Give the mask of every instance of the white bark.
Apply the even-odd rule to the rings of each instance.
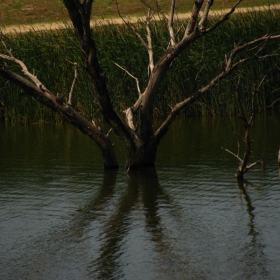
[[[170,13],[168,23],[168,27],[170,39],[170,45],[173,46],[174,46],[176,42],[175,39],[175,34],[173,25],[174,23],[174,17],[176,4],[176,0],[172,0],[170,9]]]
[[[142,92],[141,94],[140,86],[138,78],[137,78],[131,74],[131,73],[121,66],[115,62],[113,63],[128,74],[128,75],[134,79],[135,79],[136,83],[137,91],[138,91],[138,95],[141,96]]]
[[[76,62],[72,63],[68,61],[68,62],[72,64],[74,68],[74,76],[70,91],[69,93],[68,102],[69,105],[72,105],[73,92],[74,92],[75,87],[78,77],[78,64]]]
[[[15,58],[15,57],[2,54],[0,54],[0,58],[3,58],[1,59],[12,61],[16,63],[21,67],[23,74],[36,84],[36,86],[40,89],[45,91],[47,90],[46,88],[38,78],[34,75],[30,73],[27,67],[24,63],[24,62]]]
[[[135,128],[133,120],[133,112],[131,108],[128,108],[128,109],[124,111],[124,112],[126,116],[126,120],[129,127],[133,130],[135,130]]]
[[[147,39],[148,52],[149,60],[149,65],[150,73],[152,73],[154,68],[153,48],[152,43],[152,39],[150,26],[151,16],[151,10],[149,9],[146,21]]]

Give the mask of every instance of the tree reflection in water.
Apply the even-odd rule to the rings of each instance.
[[[193,242],[196,246],[203,242],[201,247],[211,251],[215,245],[208,244],[215,240],[207,240],[209,236],[199,231],[200,236],[193,233],[194,226],[202,230],[207,228],[197,220],[197,216],[192,217],[193,212],[185,212],[160,185],[155,168],[146,168],[139,170],[131,170],[127,176],[127,184],[124,190],[118,189],[117,170],[106,170],[100,187],[81,209],[76,211],[68,222],[48,235],[48,241],[44,243],[41,239],[33,246],[36,250],[39,245],[41,250],[34,254],[32,249],[27,256],[28,268],[32,260],[32,267],[37,269],[30,274],[30,270],[26,271],[31,279],[43,279],[45,274],[51,280],[53,275],[66,275],[70,280],[74,273],[84,279],[160,279],[213,279],[207,275],[207,266],[192,263],[192,259],[199,259],[192,255],[195,251],[191,247]],[[237,182],[240,191],[241,203],[245,205],[248,215],[248,231],[240,242],[242,246],[240,259],[236,259],[238,270],[237,275],[245,279],[260,277],[267,279],[269,275],[266,269],[267,263],[262,237],[259,230],[256,226],[256,213],[248,189],[249,183],[243,180]],[[146,251],[137,259],[139,255],[131,250]],[[45,271],[46,267],[52,267],[51,271]],[[137,244],[139,235],[142,240]],[[141,222],[134,220],[140,217]],[[172,234],[173,226],[177,227]],[[64,266],[70,271],[63,270]],[[209,212],[204,214],[209,217]],[[203,252],[197,252],[200,256]],[[18,270],[22,275],[22,269]],[[135,246],[130,247],[135,242]],[[148,258],[143,260],[143,256]]]
[[[132,210],[141,205],[145,220],[145,230],[148,234],[150,240],[154,245],[159,258],[159,262],[156,266],[156,276],[166,276],[175,271],[179,275],[186,275],[194,272],[189,269],[187,261],[178,260],[168,241],[168,236],[165,236],[161,222],[159,199],[163,200],[166,206],[172,204],[172,199],[164,192],[159,183],[155,167],[131,170],[127,176],[127,181],[128,185],[126,190],[114,206],[115,207],[102,225],[100,234],[101,238],[101,243],[98,255],[91,263],[88,269],[90,275],[99,279],[116,279],[122,275],[122,266],[120,258],[123,253],[121,248],[127,235],[131,227],[129,220]],[[104,173],[104,179],[103,184],[96,196],[90,200],[88,204],[81,209],[72,226],[72,232],[81,236],[85,228],[97,218],[98,214],[108,207],[108,201],[114,197],[114,186],[116,182],[117,172],[113,170],[106,170]],[[176,205],[170,205],[173,215],[180,216],[180,211],[176,211]],[[205,279],[200,275],[200,279]],[[187,252],[185,254],[187,258]]]
[[[194,270],[189,264],[187,260],[188,252],[185,252],[184,260],[180,263],[176,254],[168,241],[169,237],[162,224],[161,209],[160,201],[165,203],[171,211],[175,218],[181,216],[180,209],[176,209],[176,205],[172,205],[172,199],[164,191],[160,185],[155,168],[144,168],[146,169],[131,170],[127,176],[127,186],[126,190],[113,206],[114,208],[101,226],[100,234],[101,238],[101,244],[96,258],[92,260],[88,268],[88,272],[90,276],[100,279],[115,279],[121,277],[123,266],[121,262],[121,256],[125,253],[122,248],[131,226],[130,216],[133,209],[141,205],[145,219],[145,230],[149,234],[149,238],[154,244],[158,257],[159,262],[156,265],[156,276],[164,279],[171,276],[175,271],[177,277],[173,274],[173,279],[180,279],[179,276],[190,275],[199,279],[207,279],[203,272]],[[249,218],[248,227],[249,231],[247,236],[244,236],[244,240],[248,239],[248,242],[244,242],[244,259],[243,279],[251,279],[252,277],[262,275],[265,279],[268,275],[266,268],[266,257],[264,253],[264,247],[261,236],[255,225],[255,209],[247,190],[248,185],[252,186],[248,181],[240,180],[238,182],[242,204],[245,203]],[[113,170],[106,170],[104,173],[104,178],[102,186],[97,194],[81,209],[72,226],[72,233],[78,234],[80,239],[86,227],[101,215],[115,195],[114,191],[117,177],[117,171]]]
[[[247,190],[248,187],[254,187],[254,185],[247,181],[247,180],[241,179],[237,180],[240,192],[240,196],[242,203],[244,198],[249,218],[248,227],[249,229],[248,236],[252,238],[246,243],[246,247],[244,248],[245,254],[244,259],[245,265],[249,268],[243,270],[244,272],[243,279],[251,279],[255,276],[262,275],[265,279],[269,274],[266,268],[266,256],[264,252],[264,246],[262,243],[262,237],[259,232],[255,225],[255,215],[254,211],[255,209],[252,202],[251,198]]]

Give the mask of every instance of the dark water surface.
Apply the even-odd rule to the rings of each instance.
[[[254,129],[253,160],[263,156],[267,167],[263,173],[258,166],[245,177],[250,181],[240,187],[233,178],[237,164],[236,159],[221,149],[222,145],[236,152],[236,142],[227,118],[198,118],[177,121],[159,148],[156,169],[146,169],[125,174],[123,164],[118,171],[103,171],[99,152],[88,138],[71,127],[46,125],[38,126],[7,126],[0,124],[0,280],[29,279],[163,279],[280,279],[280,182],[277,161],[278,147],[280,143],[278,116],[262,116],[256,122]],[[119,147],[120,163],[125,162]]]

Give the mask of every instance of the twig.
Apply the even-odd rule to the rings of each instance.
[[[4,59],[5,60],[13,61],[14,62],[21,66],[23,74],[29,78],[35,83],[37,87],[44,91],[47,91],[46,87],[45,87],[39,79],[34,75],[30,73],[26,65],[22,61],[15,58],[15,57],[2,54],[0,54],[0,58]]]
[[[148,9],[148,14],[146,18],[146,22],[147,38],[147,44],[140,34],[136,30],[131,23],[127,20],[125,20],[120,11],[118,2],[119,1],[115,0],[119,17],[121,18],[126,25],[135,35],[146,49],[148,52],[149,57],[149,61],[148,72],[152,73],[154,66],[153,52],[152,43],[152,39],[150,26],[150,22],[153,16],[152,13],[152,9],[150,6]],[[145,4],[147,3],[142,2]]]
[[[234,156],[235,157],[241,162],[243,162],[241,158],[236,154],[235,154],[231,151],[222,147],[221,148],[223,149],[227,152]]]
[[[209,28],[205,30],[205,32],[209,32],[215,29],[216,28],[221,24],[227,20],[230,16],[231,15],[234,13],[236,8],[243,0],[240,0],[236,2],[228,13],[227,13],[215,23],[210,27]]]
[[[257,164],[260,163],[264,164],[263,163],[263,159],[260,159],[255,162],[251,164],[246,166],[246,173],[248,171]]]
[[[110,128],[106,135],[108,137],[112,130],[112,128]]]
[[[197,23],[198,15],[203,3],[203,1],[195,1],[195,3],[192,10],[191,16],[190,18],[183,38],[185,38],[193,32]]]
[[[125,20],[120,11],[118,1],[115,1],[117,9],[118,14],[119,16],[127,27],[132,31],[142,44],[148,51],[148,46],[147,44],[142,37],[136,30],[131,23],[127,20]]]
[[[268,108],[270,108],[276,103],[280,100],[280,98],[279,98],[275,100],[272,104],[267,107]]]
[[[138,78],[137,78],[134,76],[128,71],[117,63],[115,61],[114,63],[115,65],[124,71],[131,77],[134,79],[135,79],[137,88],[137,90],[140,97],[142,93],[141,92]]]
[[[74,69],[74,76],[73,80],[69,94],[68,102],[69,103],[67,104],[72,106],[72,99],[75,86],[77,81],[78,75],[78,65],[75,61],[74,63],[69,61],[69,60],[66,59],[66,61],[73,65]]]

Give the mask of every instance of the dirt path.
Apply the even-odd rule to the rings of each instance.
[[[2,27],[1,30],[3,34],[14,33],[23,33],[31,31],[53,30],[62,29],[66,27],[69,22],[54,22],[52,23],[41,23],[30,25],[13,25],[5,27]],[[280,4],[275,4],[277,5],[263,6],[247,8],[237,8],[235,13],[243,13],[252,11],[256,11],[274,9],[280,9]],[[111,23],[116,24],[121,24],[123,19],[119,18],[115,18],[113,19],[108,19],[96,20],[92,21],[93,26],[94,25]],[[128,19],[132,22],[135,22],[139,20],[143,20],[147,17],[131,17]],[[190,17],[190,13],[186,13],[184,14],[178,14],[177,17],[178,19],[182,19]],[[224,9],[226,10],[212,11],[212,15],[222,14],[226,13],[229,9]]]

